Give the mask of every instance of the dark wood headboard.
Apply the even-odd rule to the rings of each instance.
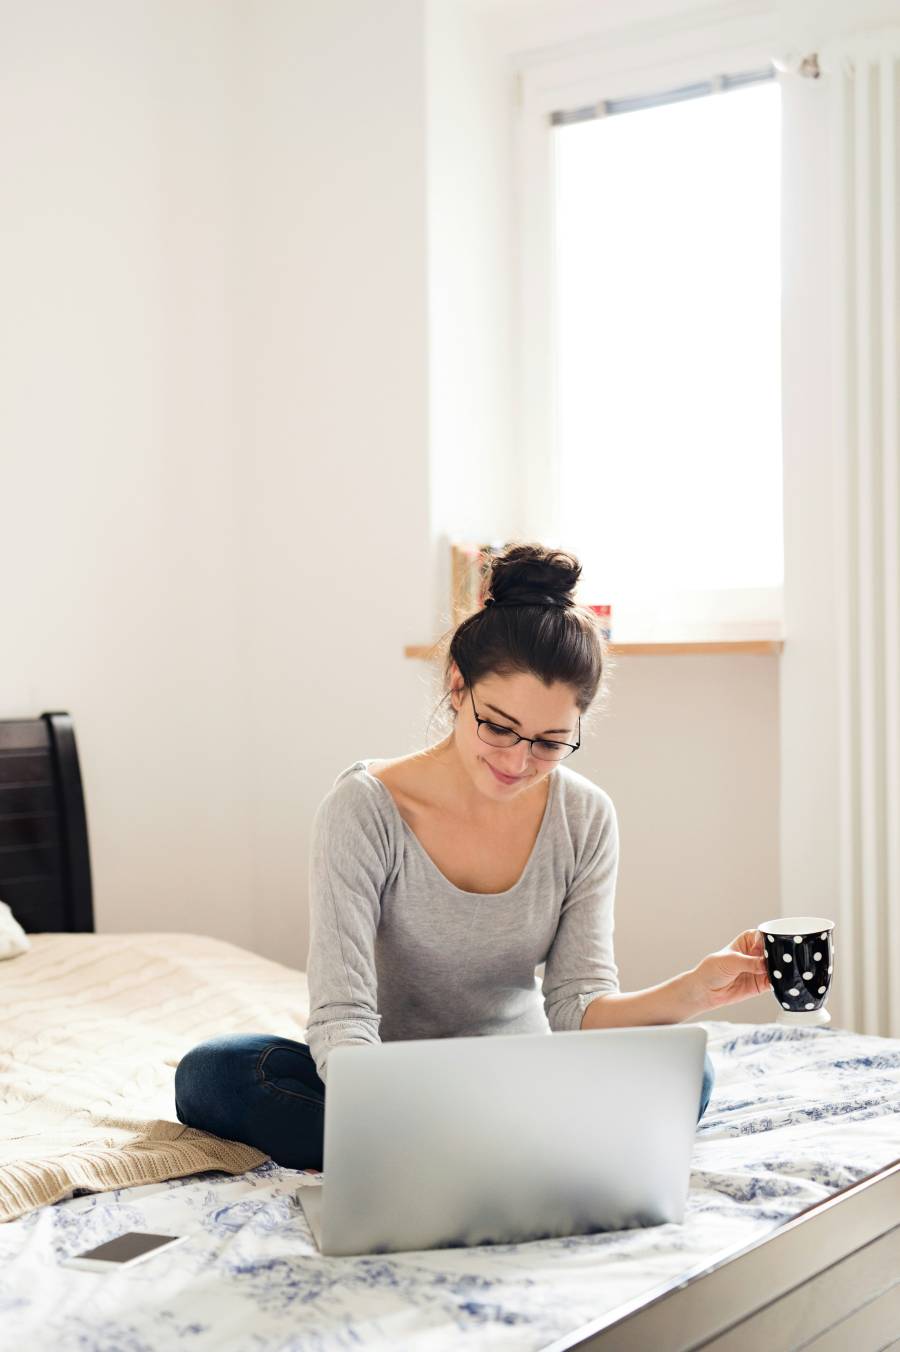
[[[0,901],[5,901],[22,927],[29,932],[94,931],[90,859],[85,808],[77,749],[72,721],[68,714],[60,711],[32,719],[0,720]]]

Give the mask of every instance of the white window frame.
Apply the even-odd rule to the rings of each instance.
[[[554,132],[551,114],[620,98],[643,97],[728,75],[760,70],[770,64],[778,48],[778,19],[771,5],[751,10],[739,3],[710,11],[617,29],[569,51],[554,49],[523,55],[514,61],[517,108],[514,149],[516,252],[514,322],[517,339],[516,367],[515,438],[521,470],[521,516],[525,535],[562,547],[559,493],[560,453],[557,437],[554,334],[556,330],[553,287],[554,228]],[[776,597],[760,590],[758,614],[730,615],[732,635],[781,636],[781,589]]]

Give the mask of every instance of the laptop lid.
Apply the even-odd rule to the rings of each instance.
[[[707,1032],[696,1024],[615,1029],[398,1041],[367,1046],[340,1044],[329,1055],[325,1120],[320,1250],[327,1255],[346,1255],[505,1243],[683,1221],[702,1085]]]

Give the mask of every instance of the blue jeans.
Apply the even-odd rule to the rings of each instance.
[[[325,1085],[319,1076],[307,1044],[264,1034],[228,1034],[209,1039],[192,1048],[180,1061],[175,1074],[175,1103],[177,1117],[183,1124],[250,1145],[270,1156],[277,1164],[296,1169],[323,1169]],[[698,1122],[706,1110],[714,1081],[714,1072],[710,1058],[706,1055]]]

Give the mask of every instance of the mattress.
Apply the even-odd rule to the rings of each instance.
[[[0,1226],[0,1347],[135,1352],[179,1346],[203,1352],[357,1349],[539,1349],[603,1314],[652,1296],[776,1230],[784,1221],[900,1157],[900,1040],[863,1036],[845,1030],[738,1024],[715,1020],[704,1023],[717,1078],[709,1108],[698,1127],[684,1224],[478,1248],[339,1258],[320,1256],[297,1198],[298,1189],[322,1181],[322,1174],[281,1168],[266,1158],[241,1172],[212,1168],[95,1192],[72,1190],[53,1204],[40,1205]],[[195,955],[205,975],[196,987],[196,1007],[213,1010],[218,985],[220,1028],[272,1031],[299,1038],[298,972],[267,970],[260,986],[225,994],[237,967],[249,978],[250,965],[228,944],[213,953],[196,937]],[[188,1235],[187,1242],[130,1270],[101,1275],[62,1268],[60,1259],[132,1229]],[[167,1046],[164,1071],[152,1069],[147,1105],[159,1119],[173,1118],[171,1033],[157,1034]],[[129,936],[164,964],[174,936]],[[283,1020],[269,1029],[267,998]],[[184,962],[191,966],[184,936],[175,936]],[[55,936],[88,941],[126,936]],[[205,1014],[180,1041],[188,1046]]]

